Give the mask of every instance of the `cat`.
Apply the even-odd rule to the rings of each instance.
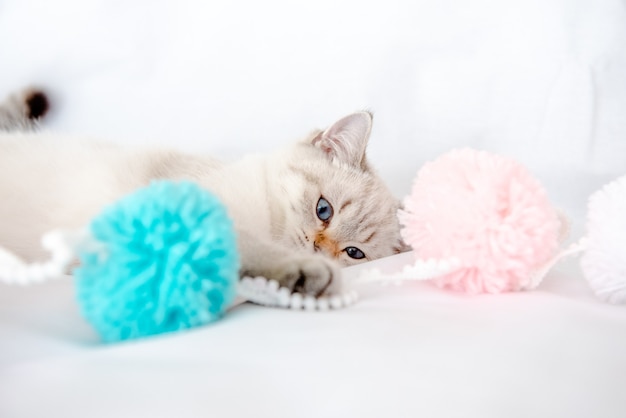
[[[107,205],[156,179],[191,180],[217,195],[226,206],[236,228],[241,259],[241,276],[263,276],[295,291],[316,296],[333,294],[341,290],[340,267],[388,256],[406,250],[401,238],[396,214],[399,204],[368,162],[365,154],[374,118],[370,112],[357,112],[341,118],[325,130],[315,130],[301,140],[267,155],[250,155],[229,164],[209,157],[186,154],[175,150],[135,148],[39,131],[39,122],[49,108],[45,92],[29,89],[14,95],[0,105],[0,243],[28,261],[46,258],[39,242],[41,235],[56,228],[79,228],[85,225]]]

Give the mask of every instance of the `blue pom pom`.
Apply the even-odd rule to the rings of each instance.
[[[239,272],[239,261],[234,229],[224,207],[216,197],[192,183],[159,181],[126,197],[108,208],[92,222],[91,229],[101,248],[90,249],[81,253],[81,266],[76,270],[78,298],[84,315],[105,341],[110,342],[181,330],[208,323],[219,319],[234,298]]]

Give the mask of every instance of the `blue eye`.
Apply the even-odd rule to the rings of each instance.
[[[354,259],[361,259],[365,258],[365,254],[359,249],[355,247],[348,247],[344,249],[349,257],[353,258]]]
[[[319,219],[327,223],[333,215],[333,208],[327,200],[322,197],[321,196],[317,203],[316,212]]]

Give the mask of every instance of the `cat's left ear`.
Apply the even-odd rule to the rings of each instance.
[[[371,113],[367,112],[359,112],[347,116],[339,120],[323,132],[320,133],[313,138],[312,143],[314,146],[318,147],[331,157],[360,168],[367,169],[367,164],[365,156],[373,121],[373,117]]]

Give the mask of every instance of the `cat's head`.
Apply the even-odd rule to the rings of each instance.
[[[359,112],[344,117],[325,130],[314,131],[303,141],[290,148],[281,157],[284,167],[280,175],[282,209],[281,218],[281,236],[277,236],[284,244],[314,252],[321,252],[335,259],[342,265],[351,265],[395,254],[407,250],[400,237],[396,213],[399,203],[368,163],[366,157],[366,150],[372,126],[372,115],[368,112]]]

